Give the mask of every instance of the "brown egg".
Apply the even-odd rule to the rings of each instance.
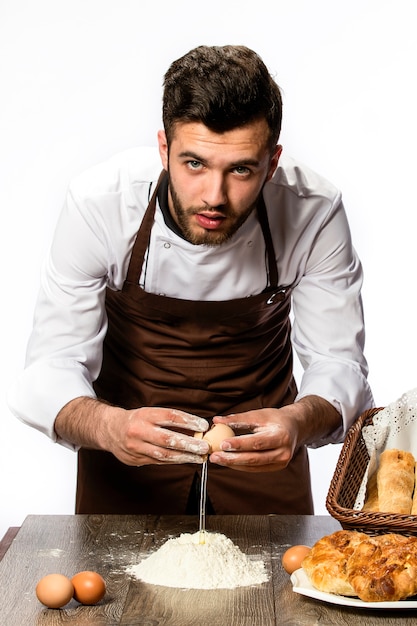
[[[234,432],[228,425],[222,424],[214,424],[208,431],[204,433],[195,433],[195,437],[202,439],[208,442],[210,446],[210,453],[212,452],[219,451],[221,442],[225,439],[230,438],[235,436]]]
[[[100,574],[92,571],[82,571],[73,576],[71,580],[74,590],[74,598],[79,602],[85,605],[90,605],[95,604],[101,600],[104,596],[106,591],[106,585],[104,580]]]
[[[74,590],[73,584],[69,578],[61,574],[50,574],[45,576],[37,583],[36,590],[36,595],[39,601],[47,607],[50,608],[61,608],[71,600]]]
[[[307,555],[310,552],[311,548],[307,546],[303,545],[296,545],[291,547],[283,554],[282,559],[282,563],[283,567],[288,574],[292,574],[296,570],[300,568],[303,560]]]

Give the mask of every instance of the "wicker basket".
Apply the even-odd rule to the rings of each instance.
[[[392,514],[388,513],[374,513],[357,510],[353,508],[369,462],[369,455],[362,434],[362,428],[372,424],[374,415],[382,409],[376,408],[364,412],[350,429],[343,444],[329,489],[326,501],[326,507],[331,516],[338,520],[343,529],[360,531],[372,535],[384,534],[392,532],[412,536],[417,535],[417,516]]]

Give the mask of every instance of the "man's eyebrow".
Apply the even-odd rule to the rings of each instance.
[[[204,160],[202,157],[195,153],[191,151],[184,151],[178,154],[179,157],[185,157],[195,159],[193,160],[204,162]]]
[[[249,158],[247,159],[243,159],[232,163],[231,166],[233,167],[248,166],[252,166],[257,167],[261,164],[260,163],[258,159]]]
[[[230,167],[239,167],[250,166],[259,167],[260,163],[258,159],[249,158],[247,159],[243,159],[230,163]],[[182,158],[190,158],[199,162],[204,163],[208,161],[203,157],[191,151],[182,151],[178,156]]]

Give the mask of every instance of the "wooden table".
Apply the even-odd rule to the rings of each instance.
[[[196,517],[75,515],[71,516],[28,516],[0,562],[0,626],[46,626],[72,624],[78,626],[120,625],[127,626],[253,626],[344,625],[410,625],[416,622],[416,611],[393,611],[360,609],[329,604],[294,593],[289,577],[281,567],[281,555],[291,544],[312,544],[319,538],[341,528],[330,516],[208,516],[206,530],[224,533],[245,553],[264,559],[270,574],[270,582],[254,587],[242,587],[231,590],[185,590],[149,585],[131,577],[125,570],[154,551],[170,537],[198,530]],[[81,606],[74,599],[62,609],[46,609],[35,597],[35,587],[38,580],[47,573],[58,572],[71,576],[84,569],[99,571],[107,582],[107,594],[96,606]]]

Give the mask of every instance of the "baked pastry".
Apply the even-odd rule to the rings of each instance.
[[[412,498],[414,489],[415,477],[415,460],[412,453],[396,449],[388,449],[381,453],[377,475],[378,505],[380,512],[400,514],[410,514],[412,506]]]
[[[356,596],[366,602],[382,602],[403,600],[417,594],[417,537],[408,537],[394,533],[372,536],[356,531],[341,530],[322,538],[316,542],[302,562],[302,566],[314,587],[325,592],[348,596]]]
[[[357,594],[348,580],[347,573],[347,560],[353,553],[355,549],[360,543],[368,538],[367,534],[355,531],[341,530],[329,535],[325,536],[316,542],[309,553],[302,562],[302,567],[306,572],[312,584],[318,589],[325,592],[348,596],[356,596]]]
[[[393,533],[372,537],[368,537],[357,544],[352,554],[348,557],[346,567],[347,579],[357,595],[361,600],[369,602],[394,601],[402,600],[417,594],[417,537],[407,537]]]

